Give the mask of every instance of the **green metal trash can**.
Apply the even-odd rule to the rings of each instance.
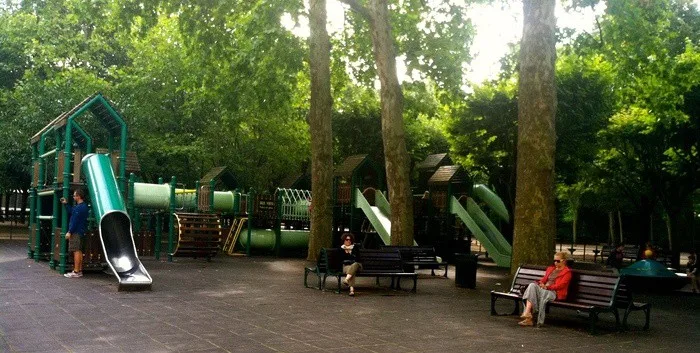
[[[476,285],[477,259],[477,255],[466,253],[457,253],[455,256],[455,285],[458,287],[475,289]]]

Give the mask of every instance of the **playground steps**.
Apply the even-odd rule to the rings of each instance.
[[[244,217],[242,218],[235,218],[231,227],[230,228],[222,250],[229,255],[234,255],[234,249],[240,235],[242,229],[248,218]]]

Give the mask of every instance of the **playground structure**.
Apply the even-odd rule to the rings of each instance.
[[[92,210],[84,246],[84,268],[102,268],[105,262],[117,278],[120,290],[150,288],[152,281],[138,256],[152,256],[160,260],[163,246],[167,247],[168,262],[175,256],[210,258],[218,254],[224,238],[227,252],[231,254],[238,243],[249,255],[252,249],[268,249],[278,252],[283,248],[305,247],[308,241],[310,191],[280,188],[272,195],[217,190],[217,182],[228,179],[224,168],[215,168],[191,189],[180,187],[173,176],[168,184],[161,179],[155,184],[141,182],[136,175],[140,168],[136,154],[127,150],[127,124],[105,97],[98,93],[87,98],[72,109],[56,118],[31,138],[33,172],[29,198],[29,225],[28,256],[36,261],[47,259],[51,268],[65,274],[70,261],[65,236],[68,225],[68,214],[59,202],[60,198],[70,199],[71,194],[80,187],[89,191],[89,205]],[[94,121],[88,121],[85,129],[79,122],[84,115],[90,115]],[[94,149],[98,143],[107,148]]]
[[[233,175],[223,167],[215,167],[190,189],[178,183],[174,175],[167,184],[161,177],[156,183],[147,183],[139,178],[140,166],[136,153],[127,150],[127,124],[105,97],[97,93],[56,118],[31,138],[33,170],[29,199],[29,227],[28,256],[36,261],[48,259],[50,268],[65,274],[71,261],[65,237],[69,216],[59,202],[61,197],[69,199],[74,190],[81,188],[89,192],[88,203],[92,210],[84,246],[84,266],[88,269],[109,267],[117,278],[120,289],[150,288],[152,280],[138,256],[154,256],[158,261],[164,254],[170,262],[177,256],[210,259],[222,251],[228,254],[244,251],[249,256],[253,251],[279,254],[287,250],[304,250],[309,244],[311,191],[292,188],[302,184],[299,177],[292,177],[272,193],[259,193],[254,190],[241,191]],[[506,222],[510,216],[498,197],[483,186],[470,184],[460,167],[449,165],[447,155],[431,155],[422,165],[432,167],[421,171],[423,187],[428,192],[414,196],[416,215],[416,244],[433,247],[446,259],[463,247],[467,229],[479,240],[499,266],[510,266],[510,246],[480,207],[470,196],[475,195]],[[364,155],[350,157],[336,169],[334,183],[334,232],[350,231],[363,235],[368,248],[391,244],[390,206],[384,195],[383,171]]]
[[[448,260],[457,252],[468,252],[471,236],[475,237],[482,245],[497,265],[503,267],[510,267],[512,248],[491,219],[509,223],[510,216],[501,199],[484,185],[473,185],[462,168],[452,164],[446,154],[429,155],[426,160],[416,166],[419,172],[419,180],[417,190],[425,192],[414,195],[414,245],[433,246],[441,257]],[[374,247],[391,244],[390,206],[384,194],[380,190],[384,187],[381,171],[364,155],[350,156],[336,169],[334,185],[335,204],[334,211],[334,228],[337,233],[348,231],[364,235],[363,244],[367,247]],[[486,214],[474,197],[490,210],[491,218]]]

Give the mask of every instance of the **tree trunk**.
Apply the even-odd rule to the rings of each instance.
[[[613,244],[615,240],[614,229],[614,219],[613,212],[608,212],[609,226],[609,231],[608,244],[612,245]]]
[[[396,70],[396,58],[387,5],[386,0],[370,0],[368,6],[374,56],[381,86],[380,92],[381,102],[382,135],[384,148],[389,201],[391,208],[391,239],[392,245],[413,245],[413,208],[409,177],[410,161],[406,147],[403,117],[403,97]]]
[[[573,216],[573,235],[572,248],[577,242],[577,228],[578,218],[578,214],[577,210],[576,210]]]
[[[311,142],[312,176],[312,193],[311,226],[307,259],[316,260],[321,248],[331,246],[332,242],[332,182],[333,174],[331,116],[332,102],[330,82],[330,40],[326,28],[326,0],[310,0],[309,24],[310,28],[309,46],[310,50],[311,89],[309,119]]]
[[[665,217],[664,218],[666,224],[668,241],[668,251],[672,251],[673,248],[672,243],[672,224],[674,217],[673,217],[667,212]]]
[[[557,104],[554,67],[556,58],[555,45],[555,32],[556,20],[554,16],[555,0],[524,0],[524,26],[521,44],[519,81],[517,173],[514,240],[512,263],[517,264],[523,263],[546,264],[551,262],[556,229],[556,217],[554,184],[555,138],[555,116]],[[511,266],[513,272],[516,266]]]
[[[619,230],[620,242],[621,244],[624,243],[623,229],[623,225],[622,221],[621,212],[620,210],[617,211]]]

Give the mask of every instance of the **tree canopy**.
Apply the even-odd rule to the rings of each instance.
[[[129,0],[21,0],[0,4],[0,191],[28,188],[31,171],[30,137],[57,116],[98,90],[110,98],[128,123],[130,148],[139,154],[144,181],[176,175],[181,182],[191,185],[213,166],[227,166],[243,186],[270,191],[287,175],[304,171],[310,163],[311,141],[309,123],[311,79],[309,42],[288,23],[303,27],[310,17],[304,1],[248,0],[139,1]],[[572,0],[565,3],[572,9],[586,7],[596,9],[595,29],[585,34],[558,27],[555,70],[557,95],[555,174],[557,188],[558,240],[604,241],[611,229],[635,237],[632,241],[654,240],[667,247],[688,249],[696,242],[700,157],[700,11],[691,0],[629,1]],[[521,43],[514,43],[497,78],[473,85],[464,78],[473,54],[472,41],[476,32],[469,18],[472,4],[486,1],[391,1],[387,3],[396,58],[407,70],[401,81],[406,148],[412,165],[434,153],[450,152],[452,159],[464,167],[472,179],[495,188],[512,212],[515,205],[518,116],[522,95],[518,90]],[[342,27],[330,30],[330,85],[332,96],[332,157],[335,164],[352,154],[368,154],[377,163],[384,164],[380,98],[370,25],[358,12],[343,4]],[[626,225],[612,227],[608,220]],[[370,4],[363,0],[342,3]]]

